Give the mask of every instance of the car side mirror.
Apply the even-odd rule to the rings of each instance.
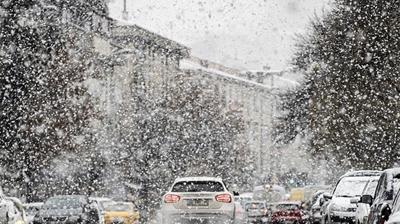
[[[360,203],[371,205],[372,205],[373,201],[373,197],[370,195],[363,195],[360,200]]]
[[[239,196],[240,195],[239,192],[233,191],[233,195],[235,196]]]
[[[324,193],[323,196],[324,199],[327,200],[331,200],[333,196],[332,195],[328,193]]]

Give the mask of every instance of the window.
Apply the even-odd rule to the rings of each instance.
[[[173,192],[221,192],[225,191],[223,186],[222,183],[213,181],[182,181],[184,182],[179,182],[174,185],[172,191]]]
[[[276,210],[282,210],[286,211],[291,210],[297,210],[299,209],[299,205],[295,204],[279,204],[276,206]]]
[[[361,196],[362,193],[368,181],[369,180],[365,178],[351,177],[345,177],[340,180],[340,181],[336,187],[336,188],[333,195],[337,197],[350,196]]]

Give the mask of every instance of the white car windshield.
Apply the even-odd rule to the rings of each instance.
[[[363,190],[368,181],[369,180],[364,178],[350,177],[345,177],[341,179],[341,180],[336,187],[336,188],[333,195],[337,197],[348,197],[361,196]]]

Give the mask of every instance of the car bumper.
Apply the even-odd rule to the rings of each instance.
[[[263,216],[258,216],[260,217],[249,217],[246,219],[246,223],[250,224],[255,223],[268,223],[268,218]]]
[[[340,222],[355,223],[355,218],[356,214],[353,212],[331,212],[330,216],[330,220],[333,222]]]
[[[283,217],[281,218],[275,218],[270,221],[273,223],[283,223],[287,224],[298,223],[306,223],[306,221],[302,219],[295,217],[291,218],[293,217]]]
[[[176,223],[198,221],[202,221],[200,222],[206,221],[210,223],[220,223],[222,224],[229,223],[234,219],[233,212],[232,213],[228,212],[207,212],[191,211],[189,212],[175,212],[163,213],[162,218],[163,216],[163,222],[166,223]]]
[[[183,214],[185,215],[179,214],[174,214],[172,215],[164,216],[163,219],[163,224],[167,223],[170,224],[185,223],[190,223],[198,221],[199,222],[206,222],[212,224],[230,224],[233,222],[233,218],[230,216],[225,215],[221,214]]]

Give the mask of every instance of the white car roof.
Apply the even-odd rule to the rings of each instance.
[[[284,201],[276,203],[278,205],[301,205],[301,202],[297,201]]]
[[[111,201],[113,200],[109,198],[99,197],[90,197],[89,200],[94,201]]]
[[[178,182],[195,181],[209,181],[222,182],[222,178],[216,177],[185,177],[181,178],[177,178],[175,181],[175,183]]]
[[[246,193],[242,193],[237,197],[242,198],[252,198],[253,197],[253,193],[249,192],[244,192]]]
[[[396,176],[400,174],[400,168],[390,168],[392,169],[388,169],[384,170],[385,173],[389,173],[393,176]]]
[[[39,207],[43,206],[44,203],[42,202],[36,202],[32,203],[26,203],[22,205],[25,207]]]
[[[380,176],[382,172],[383,171],[373,170],[359,170],[357,171],[350,171],[343,175],[341,178],[346,177],[360,177],[364,176],[368,177],[375,176]]]

